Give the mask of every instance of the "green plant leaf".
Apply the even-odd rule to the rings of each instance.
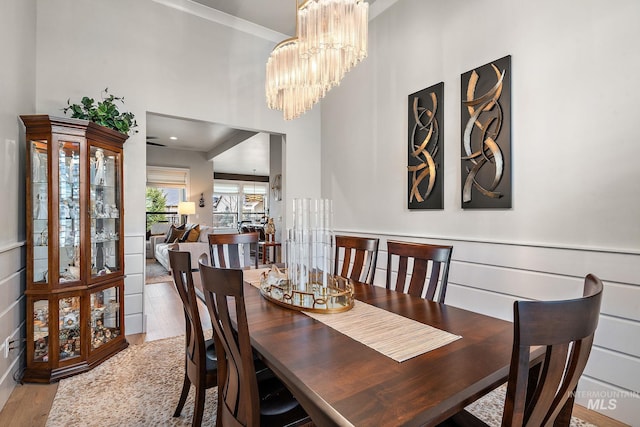
[[[86,96],[82,97],[80,104],[71,104],[70,97],[67,101],[67,106],[61,110],[66,114],[71,111],[71,117],[74,118],[89,120],[103,126],[125,133],[137,133],[137,130],[133,130],[137,125],[134,114],[130,112],[121,113],[114,102],[118,101],[124,103],[124,97],[119,97],[108,93],[108,87],[103,90],[102,101],[96,103],[94,99]]]

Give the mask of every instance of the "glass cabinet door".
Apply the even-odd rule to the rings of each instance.
[[[80,203],[80,146],[79,142],[60,141],[58,159],[59,187],[58,191],[59,203],[58,213],[59,239],[59,270],[60,283],[76,281],[80,280]]]
[[[90,150],[90,205],[91,227],[91,276],[96,277],[112,273],[121,270],[120,259],[120,228],[121,208],[120,204],[121,196],[121,158],[120,153],[97,147],[91,145]]]
[[[48,192],[49,188],[48,181],[48,155],[47,150],[48,144],[46,140],[30,141],[31,183],[32,229],[33,257],[33,283],[48,283],[48,247],[49,243],[48,228]]]
[[[34,362],[48,362],[49,358],[49,301],[45,299],[33,301],[33,358]]]
[[[117,337],[121,335],[120,320],[120,291],[119,287],[115,286],[97,292],[91,293],[90,302],[90,308],[91,346],[91,350],[94,350],[109,342]]]
[[[81,342],[80,319],[80,296],[71,296],[58,299],[59,317],[59,360],[62,361],[72,358],[77,357],[81,355]]]

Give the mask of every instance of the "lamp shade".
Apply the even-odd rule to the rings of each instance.
[[[181,215],[188,215],[195,214],[195,202],[179,202],[178,207],[178,214]]]

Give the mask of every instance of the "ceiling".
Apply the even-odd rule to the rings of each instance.
[[[293,36],[295,32],[296,16],[296,0],[193,0],[193,1],[242,19],[290,36]],[[376,0],[364,0],[370,4]],[[301,4],[304,0],[298,0]]]
[[[147,145],[208,153],[206,157],[214,159],[214,168],[216,172],[248,174],[269,175],[269,139],[267,135],[245,130],[231,128],[225,125],[154,113],[147,113]],[[195,2],[286,35],[294,35],[296,0],[192,0]],[[365,0],[371,4],[376,0]],[[178,138],[173,141],[172,136]]]
[[[215,171],[225,173],[269,175],[269,134],[238,129],[215,123],[154,113],[147,113],[146,117],[147,129],[147,146],[201,152],[209,159],[213,159]]]

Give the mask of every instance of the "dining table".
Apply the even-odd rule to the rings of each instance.
[[[323,322],[321,316],[282,307],[264,298],[260,293],[258,282],[262,269],[244,271],[244,288],[247,317],[252,345],[264,362],[292,392],[317,426],[432,426],[440,423],[505,382],[508,376],[513,337],[513,326],[510,322],[456,307],[427,300],[376,286],[353,283],[355,305],[370,306],[381,313],[386,312],[447,332],[456,338],[446,344],[399,362],[371,347],[346,335]],[[413,346],[412,339],[397,343],[398,347]]]

